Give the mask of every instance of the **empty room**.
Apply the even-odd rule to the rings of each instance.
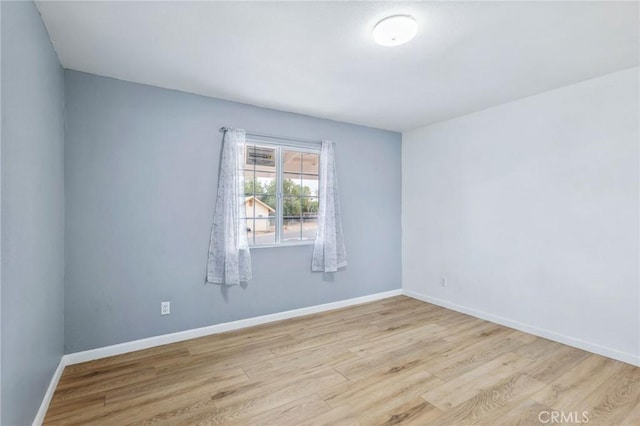
[[[640,426],[640,1],[428,1],[420,2],[318,1],[0,1],[0,199],[0,425],[78,425],[577,425]]]

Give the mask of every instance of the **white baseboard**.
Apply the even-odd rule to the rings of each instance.
[[[65,366],[65,356],[63,356],[60,361],[55,371],[44,397],[39,409],[33,422],[33,426],[40,426],[43,422],[47,412],[49,405],[59,381]]]
[[[168,334],[137,340],[100,348],[64,355],[66,365],[70,365],[144,349],[219,333],[235,330],[276,321],[298,317],[331,310],[402,295],[402,290],[398,289],[340,301],[271,314],[224,323]]]
[[[637,366],[640,366],[640,355],[616,350],[576,338],[568,336],[527,324],[481,311],[445,300],[428,296],[412,291],[406,289],[402,291],[404,295],[426,302],[492,322],[501,325],[551,340],[597,354]]]
[[[63,355],[55,372],[36,416],[33,422],[33,426],[38,426],[42,424],[54,393],[65,366],[149,348],[219,333],[245,328],[253,326],[327,311],[379,300],[403,294],[400,289],[339,301],[250,318],[194,329],[127,342],[110,346]]]
[[[40,425],[43,421],[52,397],[65,366],[163,345],[219,333],[236,330],[253,326],[327,311],[374,301],[404,294],[409,297],[456,311],[561,343],[631,364],[640,367],[640,356],[634,354],[619,351],[582,340],[516,321],[491,314],[444,300],[424,295],[412,291],[399,289],[340,301],[255,317],[194,329],[132,341],[110,346],[64,355],[61,360],[54,374],[33,424]]]

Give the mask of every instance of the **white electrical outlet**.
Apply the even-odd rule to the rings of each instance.
[[[440,283],[442,287],[447,287],[448,283],[448,281],[447,277],[441,277],[440,282]]]
[[[166,315],[170,314],[170,302],[166,301],[168,302],[161,302],[161,315]]]

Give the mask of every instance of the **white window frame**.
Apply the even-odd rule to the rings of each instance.
[[[252,145],[276,149],[276,228],[275,243],[271,244],[262,244],[256,245],[250,240],[249,245],[250,249],[256,249],[280,247],[303,246],[314,245],[315,240],[290,241],[282,241],[282,232],[284,223],[283,206],[283,178],[284,174],[283,165],[283,157],[282,153],[283,149],[288,149],[300,152],[317,154],[320,162],[321,148],[319,144],[289,141],[283,142],[274,142],[265,137],[247,136],[245,142],[247,147]],[[318,170],[318,182],[320,182],[320,170]],[[319,202],[320,196],[318,187],[318,193],[317,197]],[[247,165],[243,164],[243,169]]]

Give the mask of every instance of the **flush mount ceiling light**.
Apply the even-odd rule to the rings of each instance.
[[[394,15],[383,19],[376,24],[373,29],[373,37],[376,43],[383,46],[397,46],[405,43],[411,40],[416,35],[417,29],[417,23],[411,16],[405,15]]]

